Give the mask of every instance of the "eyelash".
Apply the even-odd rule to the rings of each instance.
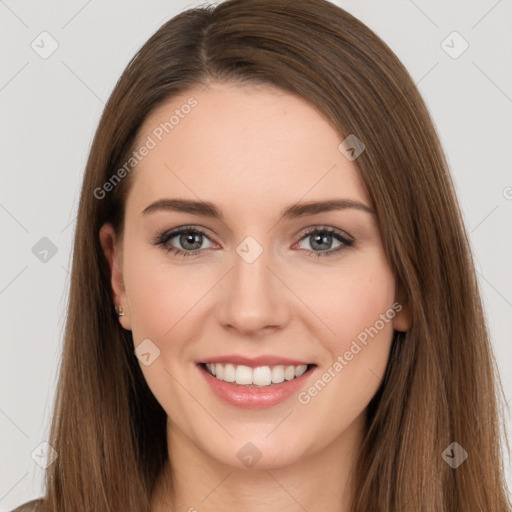
[[[174,247],[167,248],[165,244],[174,237],[184,233],[189,233],[200,234],[210,240],[210,237],[203,231],[193,226],[184,226],[174,230],[164,232],[157,236],[153,244],[158,246],[159,244],[168,253],[172,253],[176,256],[193,256],[201,253],[204,249],[200,249],[193,251],[187,251]],[[325,226],[320,228],[319,227],[309,228],[301,237],[299,242],[306,238],[313,233],[329,234],[342,243],[338,248],[325,251],[320,251],[304,250],[313,257],[333,256],[337,254],[341,251],[353,246],[355,241],[344,236],[340,230]]]

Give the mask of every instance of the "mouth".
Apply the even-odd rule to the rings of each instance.
[[[268,408],[286,401],[303,389],[315,374],[316,364],[307,364],[302,361],[277,359],[266,357],[250,360],[238,357],[231,357],[229,362],[221,359],[199,362],[196,366],[210,391],[225,403],[237,408],[252,409],[259,409]]]
[[[231,383],[247,387],[255,387],[260,388],[271,387],[287,381],[291,381],[300,377],[313,368],[315,364],[259,366],[253,367],[240,364],[238,365],[230,363],[199,363],[208,374],[217,379],[227,383]]]

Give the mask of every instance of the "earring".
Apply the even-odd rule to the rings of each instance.
[[[125,314],[122,310],[122,308],[120,304],[117,308],[117,313],[118,317],[125,316]]]

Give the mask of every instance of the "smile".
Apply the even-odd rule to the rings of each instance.
[[[235,383],[241,385],[253,385],[259,387],[264,387],[292,380],[301,376],[307,371],[309,365],[287,365],[263,366],[251,367],[244,365],[236,365],[229,363],[205,363],[205,367],[208,373],[218,379],[230,383]]]
[[[306,386],[308,381],[317,373],[317,364],[308,364],[304,361],[294,360],[278,357],[264,356],[253,359],[237,356],[211,358],[208,362],[197,362],[196,367],[210,391],[223,402],[237,408],[254,409],[270,408],[290,399]]]

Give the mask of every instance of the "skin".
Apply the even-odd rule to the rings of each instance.
[[[158,107],[145,121],[138,133],[140,143],[192,95],[199,104],[137,165],[131,178],[135,180],[127,198],[124,239],[117,239],[110,223],[100,229],[100,239],[111,268],[111,282],[115,305],[121,305],[126,315],[119,318],[123,328],[131,330],[135,347],[149,337],[161,353],[149,366],[140,365],[150,388],[168,415],[168,445],[174,475],[163,474],[153,496],[152,511],[165,510],[166,484],[174,483],[176,510],[244,511],[347,511],[350,505],[349,478],[363,438],[365,409],[379,387],[388,359],[394,329],[407,332],[412,321],[405,305],[331,381],[305,406],[295,396],[267,409],[247,410],[227,404],[213,394],[198,373],[196,361],[219,355],[240,354],[252,357],[268,354],[314,362],[317,366],[304,388],[311,386],[348,349],[359,333],[371,326],[399,299],[374,215],[354,208],[321,213],[277,222],[282,208],[300,202],[338,198],[354,199],[372,207],[355,165],[337,149],[343,139],[313,106],[292,94],[271,87],[213,83],[208,88],[188,91]],[[186,257],[168,253],[165,247],[151,243],[158,235],[186,224],[206,231],[199,255]],[[184,212],[162,211],[140,215],[149,204],[164,197],[211,201],[224,211],[225,221]],[[313,235],[304,236],[305,228],[325,226],[343,231],[357,242],[330,256],[316,257]],[[247,236],[252,236],[264,251],[249,265],[235,250]],[[250,441],[262,454],[257,464],[248,469],[236,455]],[[325,243],[323,251],[336,249],[341,243],[333,237]],[[178,235],[166,244],[185,250]]]

